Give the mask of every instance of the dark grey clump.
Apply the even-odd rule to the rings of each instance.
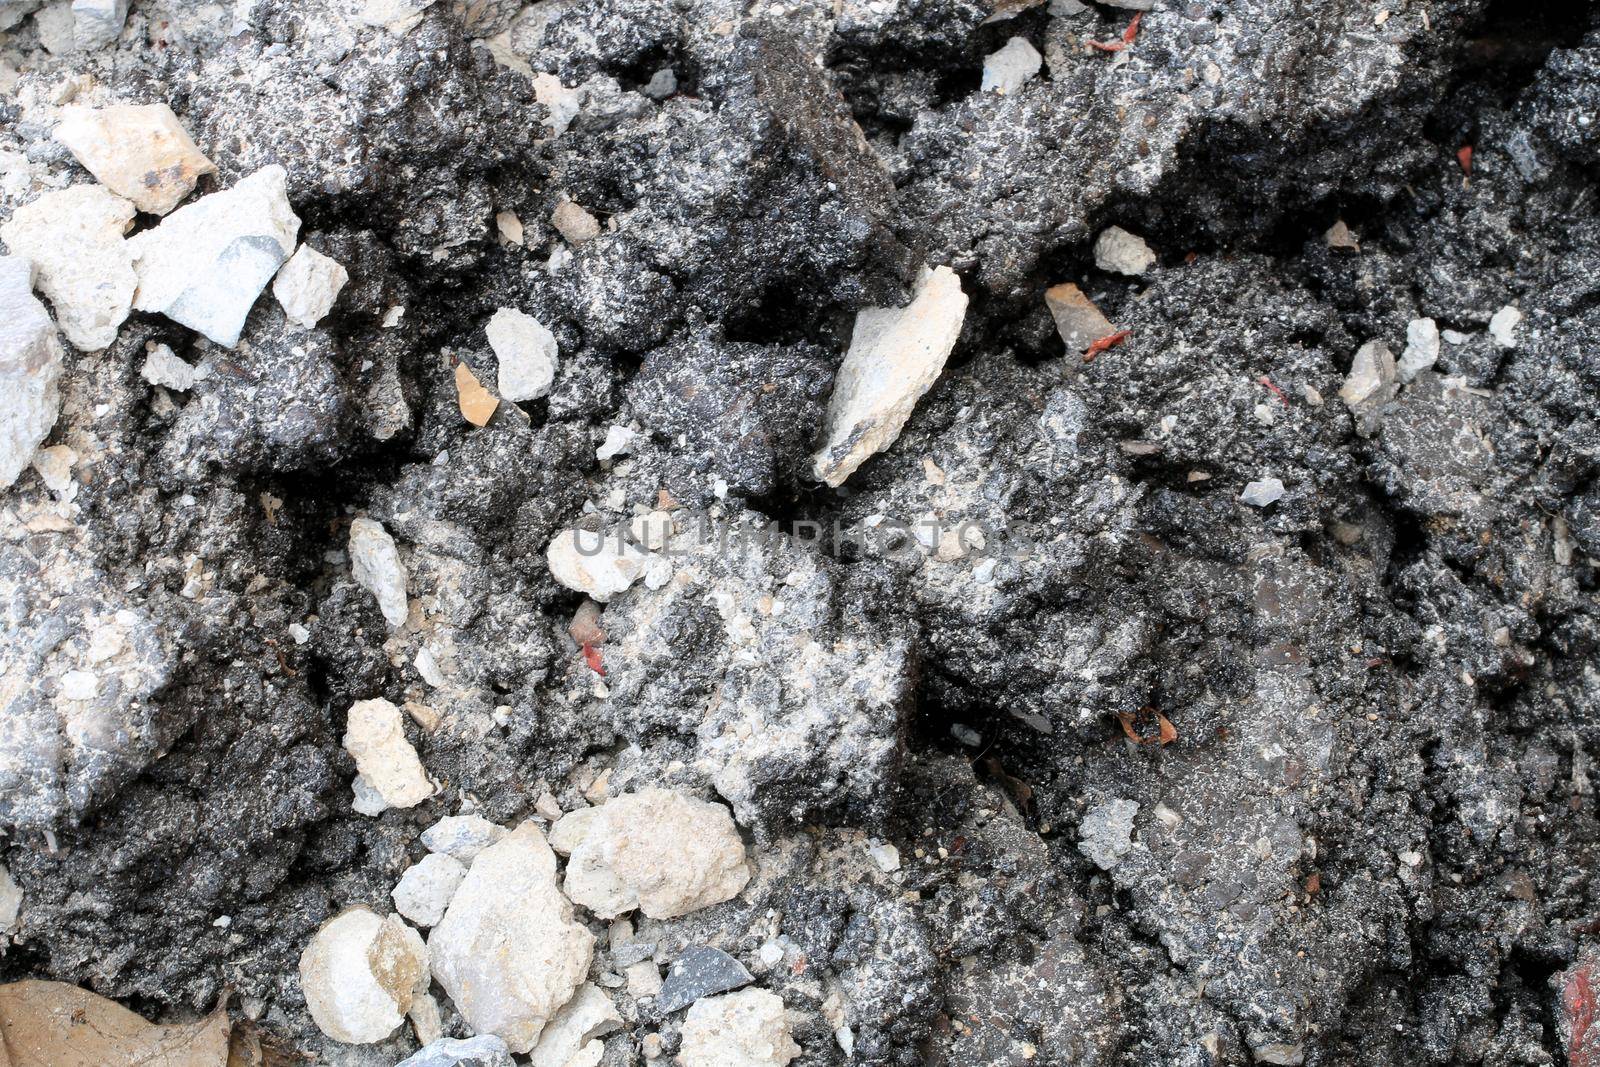
[[[753,976],[737,959],[711,946],[695,945],[688,948],[671,962],[654,1006],[661,1013],[671,1013],[686,1007],[703,997],[738,989],[753,981]]]

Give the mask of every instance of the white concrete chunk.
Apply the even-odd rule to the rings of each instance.
[[[10,487],[29,464],[38,446],[45,440],[58,418],[60,407],[59,382],[62,372],[62,352],[51,317],[31,291],[31,264],[18,256],[0,257],[0,490]]]
[[[1043,64],[1042,56],[1025,37],[1013,37],[1001,48],[987,57],[982,71],[981,92],[993,91],[1003,94],[1013,93],[1038,74]]]
[[[545,396],[552,386],[558,366],[558,345],[552,332],[536,319],[520,311],[509,308],[499,308],[486,326],[486,336],[498,362],[496,390],[502,398],[516,403]]]
[[[1397,367],[1398,378],[1403,383],[1409,383],[1421,372],[1433,368],[1441,352],[1441,335],[1436,323],[1432,318],[1420,318],[1407,323],[1407,343]]]
[[[322,924],[302,954],[299,966],[301,987],[313,1020],[324,1033],[338,1041],[355,1044],[371,1043],[387,1038],[400,1026],[415,997],[425,990],[429,971],[427,951],[420,935],[395,916],[381,917],[366,908],[352,908]]]
[[[332,308],[349,277],[347,270],[335,260],[303,243],[279,271],[273,283],[273,292],[289,320],[296,325],[307,328],[314,327]]]
[[[442,917],[451,899],[467,872],[466,866],[450,856],[437,853],[432,853],[407,869],[391,893],[396,909],[402,916],[421,927],[435,926]]]
[[[167,345],[158,344],[148,350],[140,374],[147,382],[180,392],[185,392],[191,389],[199,377],[198,368],[181,359]]]
[[[1111,226],[1100,234],[1094,245],[1094,256],[1097,267],[1104,271],[1130,276],[1142,276],[1156,261],[1156,256],[1144,239],[1118,226]]]
[[[97,50],[114,43],[119,39],[128,14],[129,0],[72,0],[71,9],[74,21],[74,42],[78,49],[88,51]]]
[[[216,172],[216,167],[198,148],[168,105],[163,103],[147,105],[115,105],[97,109],[70,105],[53,134],[102,185],[132,202],[141,211],[165,216],[191,193],[199,177]]]
[[[1498,310],[1491,319],[1489,325],[1489,333],[1497,346],[1503,348],[1514,348],[1517,343],[1516,332],[1523,318],[1522,312],[1514,306],[1507,305]]]
[[[381,524],[368,518],[356,518],[351,524],[348,548],[351,562],[352,576],[359,585],[373,593],[381,612],[391,628],[403,627],[408,615],[407,594],[407,573],[394,541]]]
[[[610,996],[592,983],[585,983],[549,1021],[530,1055],[530,1067],[567,1067],[594,1039],[619,1029],[624,1022]]]
[[[553,577],[564,587],[585,593],[602,604],[631,587],[644,573],[649,556],[620,536],[617,532],[574,529],[559,533],[547,549],[547,562]]]
[[[349,711],[343,746],[355,760],[361,781],[389,807],[406,808],[421,802],[433,794],[434,789],[414,749],[405,736],[401,710],[388,700],[377,698],[354,702]]]
[[[420,841],[431,852],[446,855],[469,867],[481,851],[505,837],[507,833],[505,829],[478,815],[455,815],[442,818],[421,834]]]
[[[131,242],[123,240],[135,216],[133,204],[98,185],[81,185],[45,194],[15,211],[10,221],[0,228],[0,237],[12,253],[32,260],[35,272],[34,283],[52,305],[63,333],[76,348],[92,352],[111,346],[134,301],[136,283]]]
[[[800,1054],[801,1049],[792,1039],[782,999],[774,993],[754,988],[723,995],[704,998],[691,1005],[684,1022],[678,1059],[682,1067],[783,1067]]]

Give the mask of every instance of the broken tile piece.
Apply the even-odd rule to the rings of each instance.
[[[1096,305],[1074,283],[1063,283],[1045,291],[1045,302],[1055,322],[1059,335],[1065,343],[1069,354],[1082,354],[1094,342],[1115,333],[1115,326],[1101,313]]]
[[[1003,47],[986,57],[983,68],[980,90],[984,92],[1013,93],[1038,74],[1043,64],[1043,58],[1028,40],[1022,37],[1012,37]]]
[[[12,253],[33,261],[34,283],[51,304],[62,331],[73,345],[88,352],[111,346],[134,301],[136,285],[132,243],[123,239],[135,216],[133,204],[98,185],[81,185],[45,194],[15,211],[10,221],[0,228],[0,237]]]
[[[743,844],[728,808],[665,789],[652,788],[614,798],[601,806],[568,813],[551,830],[550,843],[557,852],[570,855],[564,887],[568,897],[601,918],[612,918],[637,908],[650,918],[671,919],[734,898],[751,878]]]
[[[610,996],[594,984],[586,982],[548,1022],[530,1056],[530,1067],[567,1067],[592,1040],[621,1028],[623,1021]]]
[[[649,557],[616,532],[573,529],[557,534],[547,550],[547,564],[555,580],[567,588],[586,593],[597,602],[603,603],[631,587],[644,573]]]
[[[23,471],[56,422],[60,409],[59,381],[62,373],[63,355],[51,317],[31,290],[32,267],[28,260],[15,256],[0,257],[0,490],[9,487]]]
[[[746,989],[738,992],[700,1000],[691,1007],[684,1021],[678,1061],[684,1067],[783,1067],[800,1054],[800,1048],[792,1039],[782,998],[773,993],[759,989]]]
[[[336,260],[303,243],[278,272],[273,282],[273,292],[289,320],[296,325],[307,328],[314,327],[331,309],[349,278],[348,271]]]
[[[662,1012],[670,1013],[688,1006],[704,997],[741,988],[755,979],[739,961],[723,951],[710,946],[695,945],[687,948],[671,963],[655,1006]]]
[[[484,387],[465,362],[458,362],[453,372],[458,395],[458,404],[461,414],[469,423],[481,427],[487,425],[497,409],[500,401]]]
[[[946,266],[922,269],[909,304],[902,308],[866,308],[857,313],[850,347],[837,374],[826,417],[826,443],[813,457],[813,476],[831,486],[840,486],[864,461],[895,443],[918,401],[938,378],[960,334],[968,302],[957,275]]]
[[[338,1041],[359,1045],[384,1040],[399,1027],[428,974],[428,953],[420,935],[393,915],[383,917],[358,906],[333,917],[319,928],[303,952],[299,964],[300,984],[312,1019],[324,1033]]]
[[[139,281],[134,306],[141,311],[158,312],[230,349],[237,345],[247,317],[257,298],[293,251],[301,223],[288,202],[285,168],[274,164],[257,171],[228,190],[212,193],[171,213],[161,224],[128,240]]]
[[[391,893],[397,912],[420,927],[430,927],[438,923],[467,871],[466,866],[450,856],[437,853],[431,853],[407,869]]]
[[[1111,226],[1102,232],[1096,240],[1093,251],[1096,265],[1100,270],[1129,276],[1143,275],[1156,261],[1156,256],[1144,239],[1118,226]]]
[[[408,611],[406,591],[407,573],[394,540],[380,523],[368,518],[356,518],[351,523],[348,545],[353,579],[376,597],[381,612],[391,628],[399,628],[406,622]]]
[[[536,319],[516,309],[499,308],[486,326],[486,335],[498,363],[496,389],[502,398],[515,402],[529,401],[546,395],[552,386],[558,365],[558,345],[552,332]]]
[[[140,211],[164,216],[191,193],[199,177],[217,172],[215,165],[200,151],[166,103],[146,105],[115,105],[96,109],[80,106],[69,106],[53,134],[98,181],[113,192],[133,202]]]
[[[586,976],[593,953],[593,935],[573,919],[573,908],[557,887],[556,858],[536,824],[528,821],[478,855],[441,921],[427,939],[434,975],[472,1029],[501,1036],[514,1053],[524,1054],[534,1047],[549,1020],[567,1003]]]
[[[376,698],[354,702],[350,707],[342,745],[355,761],[361,781],[389,808],[409,808],[433,795],[434,789],[415,750],[406,738],[401,710],[387,699]]]

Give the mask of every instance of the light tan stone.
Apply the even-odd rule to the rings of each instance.
[[[216,167],[198,148],[169,106],[163,103],[147,105],[115,105],[97,109],[71,105],[53,134],[102,185],[131,201],[141,211],[165,216],[191,193],[199,177],[216,172]]]
[[[395,916],[381,917],[366,908],[352,908],[322,924],[302,954],[299,966],[301,987],[314,1022],[327,1035],[339,1041],[356,1044],[376,1042],[387,1038],[401,1025],[417,994],[425,990],[429,959],[421,936]]]
[[[783,1067],[800,1054],[800,1048],[792,1039],[782,999],[773,993],[759,989],[745,989],[725,995],[703,998],[690,1007],[684,1022],[678,1059],[682,1067]]]
[[[414,806],[433,794],[435,788],[428,778],[420,760],[405,735],[401,710],[387,700],[378,698],[355,702],[350,709],[342,745],[356,761],[360,780],[388,807],[403,808]]]
[[[99,185],[80,185],[49,193],[16,210],[10,221],[0,228],[0,237],[11,252],[33,262],[35,287],[51,302],[60,328],[74,346],[90,352],[111,346],[133,303],[137,284],[131,245],[123,239],[135,217],[134,204]]]

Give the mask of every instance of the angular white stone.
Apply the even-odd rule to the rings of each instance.
[[[610,996],[592,983],[584,983],[564,1006],[550,1019],[530,1055],[530,1067],[567,1067],[596,1038],[614,1031],[624,1023]]]
[[[1522,312],[1516,307],[1508,305],[1498,310],[1491,319],[1489,325],[1489,332],[1496,345],[1503,348],[1511,348],[1517,345],[1516,331],[1523,318]]]
[[[5,939],[16,930],[24,897],[23,891],[14,880],[6,866],[0,863],[0,945],[4,944]]]
[[[354,702],[350,708],[343,746],[356,762],[360,778],[388,807],[401,808],[411,807],[433,795],[434,789],[415,751],[405,736],[401,710],[388,700],[378,698]]]
[[[637,908],[650,918],[670,919],[734,898],[751,878],[744,845],[728,808],[664,789],[653,788],[611,799],[602,806],[568,813],[551,830],[550,843],[556,851],[570,856],[564,886],[568,898],[607,920]]]
[[[200,176],[217,172],[214,164],[198,149],[169,106],[163,103],[148,105],[115,105],[97,109],[69,105],[53,134],[98,181],[113,192],[132,201],[141,212],[166,215],[191,192]]]
[[[128,14],[129,0],[72,0],[71,9],[74,20],[74,40],[77,48],[88,51],[96,50],[116,42],[120,36]]]
[[[509,308],[499,308],[486,326],[486,335],[498,362],[497,391],[502,398],[515,402],[531,400],[547,395],[552,385],[558,366],[558,347],[554,335],[539,321],[520,311]]]
[[[1131,276],[1143,275],[1156,261],[1156,255],[1142,238],[1118,226],[1111,226],[1100,234],[1094,245],[1094,256],[1097,267],[1104,271]]]
[[[32,293],[30,261],[14,256],[0,257],[0,489],[11,487],[53,427],[60,412],[59,382],[62,372],[62,350],[48,312]]]
[[[916,404],[937,379],[958,338],[968,303],[957,275],[946,266],[930,270],[922,268],[910,304],[902,308],[868,308],[857,313],[850,347],[837,374],[827,413],[826,443],[813,457],[813,476],[837,488],[867,459],[895,443]]]
[[[457,891],[442,921],[432,929],[428,942],[434,975],[474,1031],[500,1035],[515,1053],[526,1053],[536,1044],[547,1022],[563,1007],[586,976],[593,951],[593,935],[573,919],[572,907],[556,886],[556,858],[536,824],[528,822],[479,854]]]
[[[0,237],[12,253],[33,261],[36,286],[51,302],[63,333],[74,346],[86,351],[97,351],[112,344],[133,303],[136,284],[131,243],[123,239],[135,216],[133,204],[98,185],[81,185],[49,193],[16,210],[10,221],[0,228]]]
[[[288,203],[285,168],[274,164],[257,171],[227,190],[210,194],[173,212],[160,225],[129,240],[139,281],[134,306],[141,311],[159,312],[228,348],[236,347],[248,314],[259,295],[294,250],[301,222]]]
[[[682,1067],[783,1067],[800,1054],[800,1047],[792,1040],[782,998],[765,990],[751,988],[728,994],[704,998],[691,1005],[684,1022],[678,1059]]]
[[[191,389],[200,376],[199,369],[179,357],[166,345],[158,344],[148,352],[141,368],[141,375],[147,382],[180,392],[185,392]]]
[[[376,597],[381,612],[391,628],[403,627],[408,615],[407,596],[407,572],[400,558],[395,542],[381,524],[368,518],[356,518],[351,524],[348,547],[353,579]]]
[[[1281,499],[1286,491],[1283,482],[1274,476],[1248,483],[1239,498],[1245,504],[1256,507],[1265,507]]]
[[[1377,340],[1366,342],[1356,353],[1351,368],[1339,393],[1340,398],[1349,406],[1353,408],[1374,398],[1382,399],[1381,393],[1395,381],[1397,373],[1393,356],[1388,347]]]
[[[349,277],[347,270],[335,260],[303,243],[278,273],[273,283],[273,292],[290,321],[296,325],[308,328],[314,327],[332,308]]]
[[[602,444],[596,449],[596,458],[602,461],[608,461],[631,452],[638,439],[638,434],[626,427],[617,425],[610,425],[607,429],[606,436]]]
[[[462,863],[447,855],[432,853],[408,868],[391,893],[396,909],[402,916],[421,927],[430,927],[438,923],[468,869]]]
[[[1000,49],[988,56],[985,61],[982,74],[981,91],[985,92],[994,91],[1003,94],[1013,93],[1038,74],[1043,64],[1043,56],[1023,37],[1013,37]]]
[[[1407,329],[1407,343],[1397,367],[1398,378],[1403,383],[1411,382],[1420,372],[1433,368],[1441,352],[1441,335],[1436,323],[1432,318],[1420,318],[1409,322]]]
[[[423,845],[431,852],[446,855],[469,867],[481,851],[505,837],[507,833],[505,829],[478,815],[445,816],[422,833],[420,839]]]
[[[547,562],[553,577],[564,587],[585,593],[601,604],[632,586],[643,574],[649,557],[615,532],[574,529],[559,533],[547,549]]]
[[[1080,824],[1078,850],[1104,870],[1112,870],[1133,848],[1134,821],[1140,807],[1137,801],[1118,798],[1095,805],[1085,815]]]
[[[367,909],[357,907],[344,912],[321,925],[301,955],[299,966],[300,982],[312,1019],[323,1032],[338,1041],[357,1044],[381,1041],[400,1026],[415,997],[425,990],[429,971],[427,950],[420,935],[393,915],[382,917]]]

